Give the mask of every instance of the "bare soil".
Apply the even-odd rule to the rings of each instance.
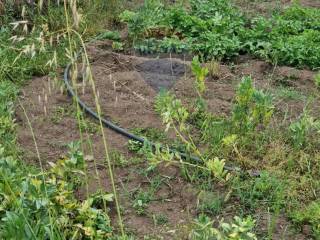
[[[138,127],[164,129],[161,119],[154,111],[154,99],[161,88],[169,89],[182,99],[185,104],[192,104],[197,97],[193,87],[194,81],[189,68],[190,62],[175,58],[169,58],[159,59],[126,55],[107,51],[104,41],[88,46],[88,50],[92,64],[92,69],[103,115],[125,128],[130,129]],[[187,235],[190,224],[197,214],[196,208],[199,191],[182,177],[178,168],[173,166],[167,167],[162,166],[151,176],[158,176],[163,180],[146,210],[146,215],[138,215],[132,205],[132,198],[139,189],[147,191],[152,177],[143,175],[141,171],[147,167],[147,163],[143,161],[139,163],[131,162],[138,157],[127,149],[127,139],[105,128],[109,150],[120,152],[130,162],[125,167],[115,167],[116,184],[120,195],[120,200],[124,210],[123,214],[126,227],[140,239],[147,235],[152,236],[156,239],[187,239]],[[61,88],[62,83],[54,81],[47,76],[34,78],[21,92],[20,99],[29,117],[43,164],[48,167],[48,162],[53,162],[67,154],[67,144],[80,139],[79,127],[76,119],[75,106],[70,98]],[[218,79],[207,78],[207,91],[205,95],[210,111],[218,115],[226,115],[230,113],[236,87],[242,76],[251,75],[259,88],[275,90],[282,84],[286,84],[302,94],[309,94],[315,91],[313,83],[314,72],[286,67],[273,67],[263,61],[248,59],[235,65],[221,65]],[[90,132],[83,132],[84,150],[90,170],[89,191],[94,192],[99,188],[99,184],[92,159],[98,162],[98,173],[102,185],[106,190],[111,192],[110,182],[104,165],[105,159],[105,151],[99,127],[88,116],[87,120],[91,125]],[[16,115],[18,127],[18,141],[23,152],[23,157],[26,162],[39,165],[31,132],[22,109],[18,105]],[[299,234],[291,235],[290,224],[286,218],[281,216],[275,230],[274,239],[307,239],[307,235]],[[299,116],[303,110],[305,101],[293,99],[278,102],[277,108],[279,112],[288,111],[291,119]],[[81,99],[94,109],[95,103],[90,84],[79,81],[78,91]],[[262,231],[267,231],[268,213],[257,213],[258,223]],[[237,202],[230,202],[226,208],[232,210],[224,212],[225,218],[232,216],[232,212],[237,209]],[[162,225],[156,225],[154,218],[160,214],[166,215],[168,221]],[[81,199],[86,193],[85,189],[80,189],[78,194]],[[114,216],[114,208],[111,206],[111,215]]]

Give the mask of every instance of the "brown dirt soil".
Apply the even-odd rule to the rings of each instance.
[[[185,103],[191,104],[196,100],[196,95],[193,89],[193,79],[188,66],[191,62],[185,62],[179,59],[153,59],[142,57],[130,56],[111,52],[104,50],[104,43],[88,46],[93,72],[103,114],[123,127],[130,129],[137,127],[152,127],[158,129],[164,129],[159,117],[154,111],[154,99],[161,86],[171,89]],[[197,213],[196,206],[198,190],[181,177],[179,169],[173,166],[169,167],[161,166],[154,175],[161,178],[162,182],[154,194],[154,198],[148,206],[145,215],[138,215],[133,207],[132,200],[139,189],[146,192],[149,187],[152,177],[144,175],[142,170],[147,168],[145,163],[130,162],[138,157],[126,149],[127,139],[105,128],[105,131],[110,150],[119,152],[130,161],[123,167],[115,167],[116,184],[120,194],[121,205],[123,206],[125,226],[140,239],[148,235],[152,236],[156,239],[187,239],[188,226]],[[23,88],[20,98],[30,120],[36,139],[42,162],[47,166],[48,162],[57,160],[67,153],[67,144],[80,138],[78,125],[76,120],[75,107],[65,92],[61,91],[58,83],[46,76],[35,78]],[[207,79],[207,86],[208,90],[205,95],[209,110],[216,114],[229,114],[236,87],[243,75],[251,75],[254,79],[257,86],[261,88],[276,88],[277,79],[283,78],[293,82],[292,87],[302,93],[309,93],[313,91],[312,79],[314,72],[284,67],[274,69],[265,62],[254,60],[249,60],[232,66],[222,65],[217,79]],[[90,171],[89,192],[95,192],[99,187],[92,159],[96,159],[99,165],[98,170],[102,185],[108,191],[112,191],[104,165],[105,158],[103,142],[97,125],[87,118],[90,127],[89,132],[82,135],[85,141],[84,151],[87,158]],[[16,115],[18,126],[18,138],[26,163],[38,164],[31,133],[22,109],[18,105]],[[287,239],[307,239],[302,236],[293,238],[288,229],[289,223],[286,219],[281,217],[281,223],[276,225],[274,239],[279,239],[283,236]],[[87,82],[85,87],[79,83],[79,95],[88,105],[94,107],[94,103],[90,85]],[[286,103],[291,111],[293,117],[301,113],[304,103],[299,100],[292,100]],[[167,216],[167,223],[160,225],[155,224],[154,217],[160,214]],[[258,220],[258,225],[267,226],[268,219],[264,212]],[[236,209],[236,202],[230,202],[227,207],[231,209]],[[81,189],[78,194],[80,199],[84,196],[85,190]],[[91,152],[89,141],[93,147]],[[113,207],[110,214],[114,215]],[[225,218],[229,219],[227,212]]]

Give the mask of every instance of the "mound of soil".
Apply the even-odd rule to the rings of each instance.
[[[143,78],[154,90],[159,91],[162,89],[170,90],[173,87],[177,79],[178,79],[184,75],[186,71],[186,66],[178,61],[173,61],[170,59],[157,59],[155,60],[149,60],[142,63],[143,64],[136,65],[136,70],[140,73]]]

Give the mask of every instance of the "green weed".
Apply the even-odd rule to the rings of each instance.
[[[223,210],[224,208],[224,198],[218,194],[203,191],[199,193],[198,200],[198,207],[197,205],[198,211],[200,211],[202,213],[209,214],[215,216],[219,215]]]
[[[292,219],[295,223],[304,224],[306,223],[311,224],[314,237],[315,237],[316,240],[320,235],[320,204],[318,201],[314,201],[309,204],[302,209],[296,210],[290,215]]]
[[[261,208],[266,206],[274,210],[278,210],[284,203],[284,183],[281,182],[281,180],[267,172],[262,172],[259,178],[249,179],[245,181],[241,181],[237,178],[234,179],[233,186],[235,190],[235,194],[239,197],[241,202],[245,207],[254,211],[257,207]]]
[[[155,214],[157,215],[153,215],[154,223],[155,226],[162,225],[164,225],[168,223],[168,217],[164,214]]]
[[[317,132],[320,128],[320,122],[316,120],[305,111],[302,115],[297,121],[290,124],[289,129],[291,137],[292,140],[295,147],[303,147],[307,144],[310,139],[310,134],[313,133]]]
[[[240,239],[253,240],[258,239],[252,231],[255,225],[255,221],[249,216],[249,217],[243,219],[239,217],[234,217],[234,221],[231,223],[226,223],[221,221],[218,228],[213,227],[213,221],[208,217],[204,215],[200,215],[199,218],[195,220],[194,226],[190,234],[190,239],[195,240],[225,239],[228,240],[236,239]]]
[[[140,190],[142,191],[139,191],[135,194],[133,202],[133,207],[138,215],[145,215],[146,213],[146,209],[148,205],[148,203],[154,198],[152,192],[148,191]]]
[[[269,122],[272,116],[274,107],[272,103],[272,97],[260,90],[256,90],[253,85],[252,79],[250,77],[246,77],[242,79],[242,80],[237,90],[235,99],[236,101],[232,113],[232,121],[236,132],[244,132],[253,130],[260,124],[265,127]]]

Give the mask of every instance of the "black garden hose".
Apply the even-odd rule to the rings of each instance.
[[[70,81],[69,76],[70,69],[73,63],[69,63],[65,69],[64,72],[64,82],[68,92],[74,99],[81,109],[91,116],[97,120],[101,120],[104,126],[109,128],[110,129],[127,138],[138,142],[142,144],[146,144],[146,143],[154,149],[158,146],[159,146],[160,150],[166,150],[167,148],[149,141],[145,138],[141,137],[129,132],[127,129],[122,128],[110,121],[109,121],[102,117],[100,118],[98,114],[94,111],[80,99],[78,95],[75,93]],[[181,158],[185,159],[189,159],[195,162],[203,162],[201,159],[195,156],[180,152],[172,148],[169,148],[169,152],[172,153],[178,153]],[[240,171],[240,169],[235,167],[225,166],[224,165],[224,169],[230,171]]]

